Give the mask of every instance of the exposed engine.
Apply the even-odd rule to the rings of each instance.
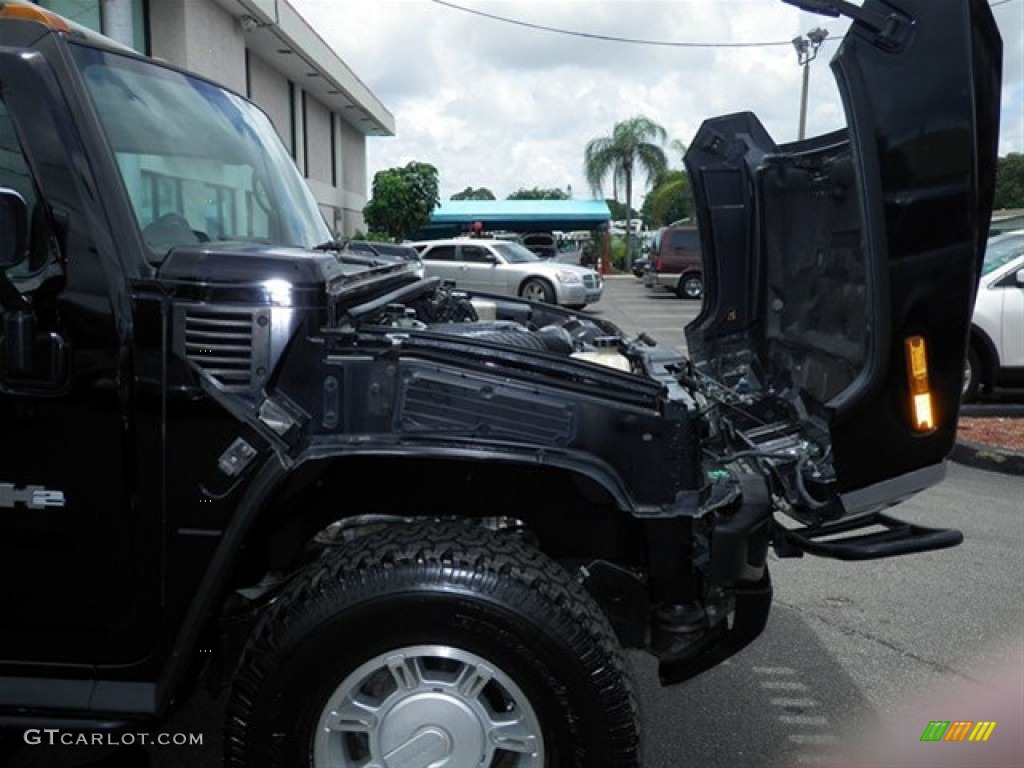
[[[428,291],[420,291],[396,301],[373,307],[374,311],[363,313],[361,307],[350,312],[350,317],[357,316],[362,327],[369,325],[467,338],[501,345],[506,347],[562,355],[588,361],[626,372],[633,370],[630,361],[624,354],[626,343],[620,330],[608,323],[553,307],[491,296],[470,296],[448,283],[440,283]]]

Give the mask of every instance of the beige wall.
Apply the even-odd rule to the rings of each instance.
[[[346,189],[364,194],[367,189],[366,152],[366,138],[344,122],[339,120],[340,130],[340,146],[342,158],[342,171],[341,178],[342,186]]]
[[[332,184],[331,119],[331,114],[328,108],[308,93],[305,100],[306,104],[306,154],[309,177],[327,184]]]
[[[209,2],[198,2],[194,0],[150,0],[150,26],[152,55],[216,81],[244,95],[246,87],[244,34],[235,19],[219,6]]]
[[[267,113],[287,149],[291,152],[291,117],[288,78],[273,68],[257,55],[250,53],[249,60],[250,84],[250,98]]]

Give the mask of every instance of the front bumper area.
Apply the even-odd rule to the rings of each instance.
[[[775,524],[770,494],[762,479],[752,474],[738,477],[742,500],[734,510],[717,521],[710,535],[710,560],[704,576],[711,591],[704,605],[707,625],[697,637],[681,635],[676,642],[671,641],[671,632],[654,631],[659,640],[653,649],[659,660],[659,677],[663,685],[677,684],[696,676],[735,654],[755,639],[765,627],[772,599],[772,588],[767,566],[767,554]]]
[[[696,641],[681,650],[657,653],[659,660],[659,678],[662,685],[674,685],[690,679],[719,664],[744,648],[760,635],[766,625],[772,599],[772,588],[767,570],[759,582],[735,588],[734,610],[729,620],[724,618]]]
[[[556,289],[557,303],[570,306],[595,303],[600,300],[603,294],[603,281],[599,281],[596,286],[591,286],[581,283],[556,283]]]

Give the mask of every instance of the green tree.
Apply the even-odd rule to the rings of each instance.
[[[667,170],[655,179],[651,192],[646,196],[642,209],[642,218],[649,226],[656,227],[663,226],[690,216],[692,195],[688,175],[685,170]]]
[[[626,210],[632,210],[632,200],[634,181],[638,172],[644,172],[649,182],[667,169],[667,156],[661,145],[666,141],[667,135],[663,127],[644,116],[636,116],[614,125],[611,136],[594,138],[586,144],[584,155],[584,168],[586,179],[595,193],[599,193],[605,179],[610,175],[616,188],[620,184],[625,188]],[[629,219],[627,230],[632,241],[632,223]],[[630,266],[632,252],[627,259],[626,268]]]
[[[612,220],[624,220],[633,218],[637,218],[641,215],[633,208],[632,215],[627,215],[627,209],[625,203],[612,199],[604,199],[608,207]]]
[[[999,209],[1024,208],[1024,154],[1016,153],[1011,153],[998,159],[997,166],[993,207]]]
[[[493,192],[487,188],[474,188],[468,185],[464,190],[452,195],[450,199],[454,201],[461,200],[495,200],[496,198]]]
[[[539,188],[535,187],[529,189],[521,188],[511,194],[506,198],[509,200],[564,200],[569,199],[569,194],[558,188]]]
[[[403,167],[386,169],[375,173],[372,185],[372,197],[362,211],[371,232],[382,232],[399,241],[428,223],[432,213],[439,203],[439,180],[437,168],[429,164],[413,161]]]

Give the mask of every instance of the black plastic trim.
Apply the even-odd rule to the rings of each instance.
[[[711,540],[711,580],[716,584],[727,586],[740,582],[756,582],[764,575],[769,543],[774,526],[771,499],[764,481],[760,476],[745,475],[740,478],[742,489],[743,502],[734,514],[716,523]]]
[[[699,641],[677,656],[663,657],[659,664],[659,677],[662,685],[674,685],[688,680],[717,665],[740,651],[760,635],[766,625],[772,599],[772,589],[769,572],[765,571],[764,577],[754,584],[736,588],[734,617],[730,627],[723,621]]]
[[[24,715],[9,716],[0,714],[0,729],[24,730],[29,728],[42,729],[56,729],[61,731],[74,733],[115,732],[123,730],[134,723],[123,720],[95,719],[83,719],[60,717]]]

